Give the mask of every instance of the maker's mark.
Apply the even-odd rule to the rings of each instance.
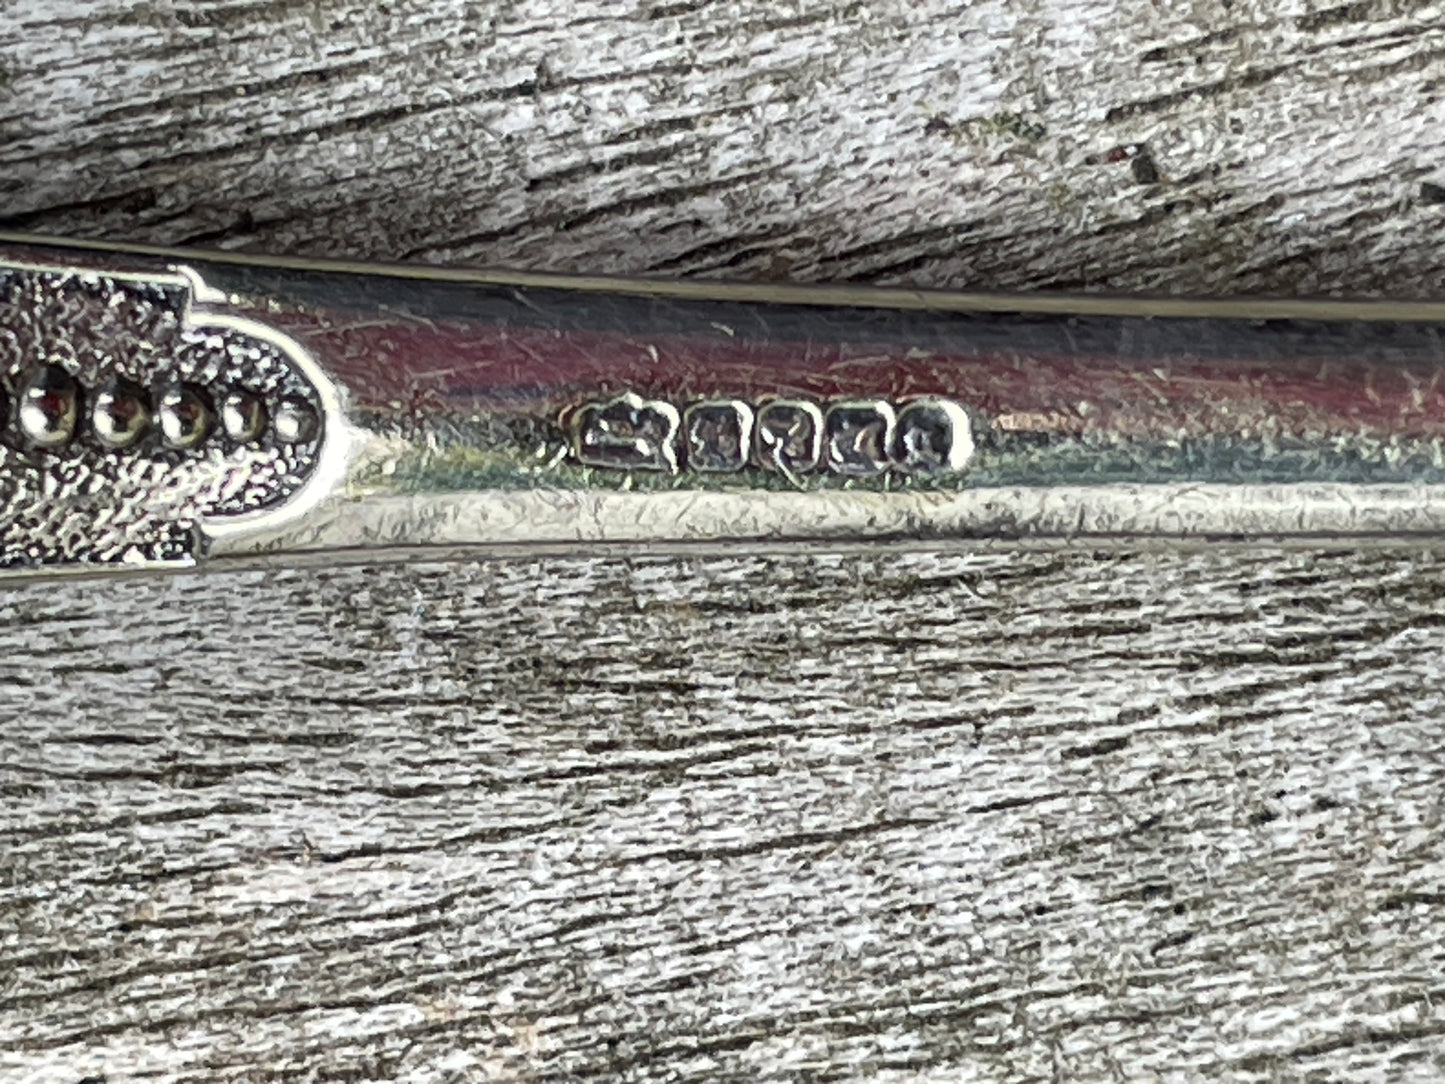
[[[135,275],[61,267],[34,267],[0,262],[0,569],[119,565],[188,560],[196,555],[200,530],[249,523],[293,505],[321,464],[325,432],[324,380],[297,344],[271,329],[230,313],[188,272]]]
[[[676,440],[680,422],[679,412],[667,402],[643,399],[631,392],[608,402],[585,406],[578,410],[573,420],[574,450],[580,462],[592,466],[674,472],[678,467]]]

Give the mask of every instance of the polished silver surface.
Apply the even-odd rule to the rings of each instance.
[[[535,546],[564,551],[602,546],[723,548],[743,542],[758,546],[883,544],[926,547],[1031,543],[1157,545],[1267,539],[1274,543],[1335,539],[1352,546],[1369,541],[1437,540],[1445,531],[1445,486],[1322,484],[1249,485],[1207,484],[1028,487],[950,492],[769,491],[480,491],[419,497],[376,494],[329,501],[280,530],[255,529],[217,543],[210,552],[216,557],[343,554],[348,560],[413,559],[432,546],[456,550],[484,544],[514,554]]]

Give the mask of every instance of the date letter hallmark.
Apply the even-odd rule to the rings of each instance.
[[[571,416],[574,460],[590,467],[670,472],[737,473],[751,466],[780,473],[800,485],[805,475],[831,474],[846,478],[873,479],[889,473],[928,477],[963,472],[975,452],[968,412],[956,402],[933,398],[912,399],[896,406],[884,400],[842,399],[824,405],[800,399],[772,399],[755,406],[737,399],[702,400],[679,407],[628,393],[606,402],[584,405]]]
[[[796,475],[815,470],[820,463],[823,439],[823,414],[816,405],[804,401],[776,400],[763,405],[759,417],[757,455],[761,466],[790,475]]]
[[[841,475],[866,476],[882,473],[890,466],[889,449],[895,427],[896,417],[893,408],[886,402],[858,401],[834,403],[828,410],[825,421],[828,467]]]

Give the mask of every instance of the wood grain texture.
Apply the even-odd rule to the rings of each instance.
[[[0,647],[4,732],[0,1065],[16,1079],[270,1079],[830,1079],[1136,1079],[1143,1075],[1436,1079],[1442,1071],[1442,741],[1434,682],[1444,641],[1445,564],[1387,554],[1113,555],[1084,553],[515,562],[70,584],[7,598]]]
[[[1439,682],[1445,566],[1435,553],[1216,550],[527,560],[6,586],[0,607],[0,1081],[633,1080],[1438,1080],[1445,1074],[1445,726]],[[1327,5],[1089,0],[744,3],[407,0],[0,0],[0,226],[111,239],[561,269],[964,285],[1439,296],[1444,9],[1410,0]]]
[[[1437,2],[1373,0],[1335,5],[1274,0],[1159,4],[1151,0],[683,0],[387,0],[162,0],[9,0],[0,23],[6,101],[0,111],[0,167],[8,228],[381,259],[458,260],[558,269],[897,281],[950,285],[1276,292],[1437,292],[1445,261],[1435,240],[1445,213],[1440,141],[1445,13]]]

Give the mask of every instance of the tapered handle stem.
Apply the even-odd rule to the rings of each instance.
[[[0,566],[12,573],[179,564],[261,554],[345,553],[373,557],[439,546],[643,543],[928,542],[971,539],[1432,536],[1445,531],[1445,403],[1441,340],[1445,306],[1326,302],[1200,302],[983,296],[588,279],[298,264],[213,254],[96,250],[12,238],[0,242]]]

